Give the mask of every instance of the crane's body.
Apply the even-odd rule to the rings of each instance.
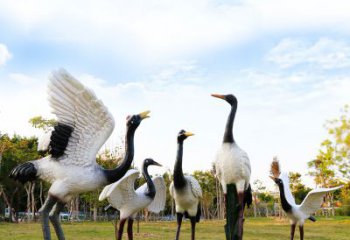
[[[198,182],[194,177],[183,174],[182,166],[183,148],[183,143],[186,138],[193,135],[192,133],[181,130],[178,135],[177,140],[177,152],[173,175],[174,179],[169,188],[170,194],[174,198],[177,217],[177,225],[176,240],[178,240],[182,223],[182,219],[184,215],[190,219],[191,223],[191,239],[194,240],[195,238],[195,227],[197,222],[199,222],[200,218],[201,211],[199,202],[202,197],[202,190]]]
[[[293,240],[295,232],[296,225],[299,225],[300,239],[303,240],[304,238],[304,222],[308,219],[314,222],[316,219],[312,216],[321,206],[324,201],[324,196],[336,190],[341,188],[342,186],[335,187],[331,188],[319,188],[311,190],[300,205],[296,204],[293,196],[290,189],[289,184],[289,178],[287,173],[280,173],[279,170],[280,168],[277,159],[274,160],[271,166],[276,166],[275,169],[271,167],[271,172],[274,176],[270,176],[278,186],[280,193],[281,204],[282,208],[285,212],[291,222],[291,226],[290,239]]]
[[[48,99],[53,112],[57,118],[57,123],[51,131],[44,135],[44,138],[39,141],[38,150],[48,150],[50,155],[44,158],[27,162],[18,166],[12,170],[10,177],[23,183],[40,179],[51,183],[47,198],[39,211],[45,240],[51,239],[49,223],[50,219],[59,240],[65,239],[59,220],[59,214],[69,200],[76,194],[91,191],[110,183],[119,180],[127,171],[133,161],[134,153],[134,134],[141,121],[148,116],[149,111],[134,115],[127,119],[126,144],[125,156],[121,164],[113,170],[104,169],[96,163],[97,152],[111,134],[114,128],[114,119],[108,110],[92,91],[86,87],[64,70],[51,73],[48,86]]]
[[[199,203],[202,196],[202,194],[200,186],[198,182],[194,177],[187,175],[185,175],[186,184],[183,188],[177,189],[174,186],[174,182],[172,182],[169,188],[171,196],[172,196],[176,204],[175,207],[177,213],[182,213],[183,215],[186,211],[188,215],[189,216],[196,216],[198,219],[197,215],[200,211],[200,209],[198,209]]]
[[[225,229],[227,239],[237,240],[241,240],[243,236],[244,208],[247,203],[248,207],[252,203],[252,198],[250,184],[250,180],[251,170],[250,161],[246,152],[241,149],[237,144],[233,136],[233,126],[237,109],[238,102],[236,97],[231,94],[226,95],[212,94],[212,96],[226,101],[230,104],[231,108],[226,124],[224,133],[223,142],[217,153],[214,165],[217,179],[220,181],[225,197],[226,211],[226,215],[235,213],[235,216],[226,216],[227,223]],[[229,188],[233,189],[237,192],[228,192],[229,185],[235,185]],[[233,201],[239,201],[232,203],[227,201],[227,199],[236,199]],[[231,196],[227,196],[229,193]],[[238,209],[232,209],[238,207]]]
[[[146,208],[152,212],[158,213],[165,208],[166,194],[166,188],[164,179],[159,176],[151,179],[148,173],[148,165],[162,166],[152,159],[145,159],[142,168],[142,173],[147,182],[136,190],[134,188],[134,184],[139,175],[139,171],[132,169],[127,172],[124,177],[115,183],[106,186],[101,193],[99,197],[100,201],[107,199],[111,206],[120,211],[120,224],[118,232],[118,240],[122,239],[124,224],[128,218],[128,234],[129,240],[133,239],[132,224],[138,212]]]
[[[250,162],[248,156],[235,142],[229,143],[224,142],[217,153],[216,159],[214,163],[216,171],[216,175],[222,185],[223,191],[226,195],[227,191],[226,186],[229,184],[236,184],[237,192],[244,192],[249,186],[250,177],[251,171]]]

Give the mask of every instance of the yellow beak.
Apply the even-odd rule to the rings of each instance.
[[[193,136],[195,134],[190,132],[185,132],[184,135],[188,137],[191,136]]]
[[[149,111],[145,111],[143,112],[138,114],[141,118],[142,119],[148,118],[151,117],[147,115],[151,112]]]

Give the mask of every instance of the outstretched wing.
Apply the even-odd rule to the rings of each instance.
[[[202,190],[200,186],[200,185],[196,179],[192,176],[186,175],[188,176],[185,176],[186,179],[190,184],[191,189],[194,196],[198,198],[202,198]]]
[[[155,197],[149,206],[148,205],[148,210],[155,213],[159,213],[161,211],[165,208],[166,198],[166,185],[164,180],[163,177],[159,176],[158,177],[154,177],[152,180],[154,184],[156,189],[156,193]]]
[[[282,181],[284,190],[284,194],[286,198],[288,203],[293,206],[295,206],[296,205],[294,197],[290,189],[289,178],[288,174],[286,172],[282,172],[279,177]]]
[[[136,198],[136,193],[134,187],[135,180],[137,179],[139,175],[139,171],[138,171],[134,169],[130,169],[132,170],[128,170],[126,174],[120,180],[116,182],[106,186],[101,193],[99,197],[99,201],[104,201],[102,200],[107,199],[108,201],[114,208],[119,209],[127,202],[131,201],[132,199]]]
[[[51,134],[49,146],[49,151],[52,157],[60,161],[61,164],[71,165],[88,166],[95,163],[96,154],[100,148],[110,135],[114,128],[114,119],[102,101],[98,100],[95,94],[64,70],[60,70],[52,73],[49,80],[48,89],[48,99],[53,112],[56,116],[58,122]]]
[[[341,188],[343,186],[337,186],[339,187],[329,188],[321,188],[315,189],[309,192],[303,201],[300,205],[300,209],[303,213],[307,214],[311,214],[318,210],[321,206],[323,202],[324,199],[323,198],[326,194]]]

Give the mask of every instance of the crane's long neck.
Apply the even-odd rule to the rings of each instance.
[[[292,208],[292,207],[287,200],[286,197],[285,187],[283,183],[282,183],[278,184],[278,186],[280,191],[280,195],[281,203],[282,207],[285,212],[290,212]]]
[[[228,117],[226,125],[225,130],[223,141],[225,143],[234,143],[233,132],[233,125],[237,109],[237,105],[235,104],[234,104],[231,106],[231,110]]]
[[[123,160],[121,164],[114,169],[110,170],[104,170],[104,172],[108,182],[111,183],[115,182],[122,178],[131,166],[134,156],[134,138],[135,130],[137,129],[129,127],[127,130],[125,142],[126,142],[125,149],[125,155]]]
[[[148,173],[148,165],[144,165],[142,171],[143,177],[145,178],[146,182],[148,188],[146,193],[145,195],[153,199],[154,199],[156,192],[155,186],[149,174]]]
[[[183,173],[182,166],[183,147],[183,141],[178,141],[178,145],[177,152],[176,160],[174,168],[174,187],[178,189],[185,187],[186,183],[186,181]]]

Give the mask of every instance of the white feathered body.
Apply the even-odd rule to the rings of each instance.
[[[289,183],[289,178],[287,173],[282,173],[279,178],[282,180],[286,200],[290,204],[292,208],[290,212],[285,212],[293,224],[299,224],[300,226],[304,225],[305,220],[306,220],[314,213],[319,209],[320,209],[322,204],[324,200],[323,197],[327,194],[341,188],[342,186],[335,187],[331,188],[320,188],[314,189],[309,192],[301,204],[297,205],[293,196],[290,190]]]
[[[236,184],[237,191],[243,192],[246,188],[247,189],[249,184],[251,172],[251,168],[249,159],[247,153],[240,148],[236,143],[223,143],[221,147],[217,153],[215,162],[214,163],[217,177],[221,183],[224,193],[227,193],[227,186],[225,185],[232,184]]]
[[[134,186],[135,181],[139,175],[139,171],[132,169],[127,172],[123,178],[116,182],[106,186],[101,193],[99,197],[100,201],[107,199],[111,206],[119,210],[121,219],[130,218],[128,217],[135,218],[137,213],[141,210],[147,208],[149,211],[157,213],[164,209],[165,205],[166,197],[166,188],[164,179],[161,177],[157,177],[151,178],[154,184],[156,189],[156,194],[153,199],[146,195],[147,189],[147,184],[145,183],[135,191]]]
[[[174,183],[172,182],[169,188],[171,196],[174,198],[176,207],[176,212],[182,213],[186,212],[191,216],[196,216],[199,202],[202,197],[202,190],[198,182],[195,178],[191,176],[185,175],[186,183],[185,187],[179,190],[174,187]]]
[[[51,159],[51,156],[46,157],[35,161],[31,161],[34,165],[37,170],[37,174],[39,178],[52,184],[48,192],[52,195],[55,196],[61,200],[66,202],[69,201],[72,195],[94,190],[103,186],[107,184],[107,181],[101,170],[101,167],[96,164],[93,164],[89,166],[65,165],[61,162],[55,159]]]

